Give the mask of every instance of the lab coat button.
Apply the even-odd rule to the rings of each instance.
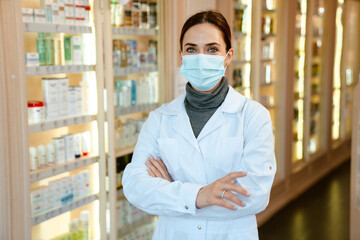
[[[188,210],[190,208],[186,205],[185,204],[185,209]]]
[[[269,169],[272,170],[272,166],[269,166]]]
[[[200,230],[203,228],[199,225],[198,228]]]

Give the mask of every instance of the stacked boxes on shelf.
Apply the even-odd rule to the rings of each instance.
[[[53,138],[51,143],[47,144],[46,147],[43,145],[39,145],[37,148],[33,147],[29,147],[30,159],[30,169],[35,170],[60,164],[71,161],[78,158],[82,156],[88,156],[91,151],[91,140],[90,131],[85,132],[76,134],[68,134],[58,138]]]
[[[117,40],[113,40],[113,64],[114,68],[127,67],[132,67],[136,68],[138,67],[157,66],[157,41],[153,40],[149,40],[148,48],[148,52],[138,52],[138,44],[137,40],[121,40],[115,39]]]
[[[86,45],[87,39],[80,36],[66,36],[62,39],[55,34],[47,33],[38,33],[38,37],[36,40],[36,46],[37,52],[31,52],[25,53],[25,62],[27,67],[47,66],[60,65],[78,65],[87,64],[91,63],[91,55],[89,58],[89,50],[85,47],[81,47]]]
[[[68,240],[72,239],[85,240],[90,240],[90,234],[89,223],[90,215],[89,211],[81,211],[80,216],[80,218],[76,218],[72,220],[69,224],[69,229],[68,233],[66,233],[51,239],[52,240]]]
[[[121,238],[119,239],[122,240],[140,240],[138,239],[145,240],[151,240],[152,238],[153,232],[154,234],[156,223],[154,222],[152,222],[150,223],[140,227],[136,230]]]
[[[117,120],[116,123],[116,128],[115,143],[116,149],[122,149],[128,147],[134,146],[136,144],[141,128],[144,123],[146,119],[144,118],[140,118],[136,119],[129,119],[124,123],[121,122],[121,120]]]
[[[111,22],[112,26],[117,27],[132,27],[137,28],[152,29],[157,28],[157,3],[153,2],[142,2],[133,0],[127,1],[126,5],[123,2],[125,1],[115,0],[111,0],[110,5],[111,3]]]
[[[34,22],[37,23],[49,23],[58,24],[81,25],[89,25],[90,19],[90,7],[89,0],[41,0],[41,9],[23,8],[22,10],[23,22],[30,23]]]
[[[122,80],[116,81],[114,92],[114,104],[115,108],[127,108],[133,106],[138,106],[157,103],[158,96],[157,90],[158,76],[156,72],[154,72],[145,77],[141,77],[137,80]]]
[[[31,202],[32,216],[36,216],[64,206],[74,201],[81,199],[90,195],[90,171],[82,171],[84,172],[67,177],[54,181],[49,182],[49,186],[43,186],[36,189],[32,190],[31,195]]]
[[[92,114],[89,110],[88,106],[90,99],[88,74],[84,74],[81,84],[83,86],[69,86],[69,78],[42,78],[42,89],[43,101],[28,101],[28,120],[29,124],[40,123],[44,121],[57,120],[70,117],[80,116]]]
[[[149,215],[135,207],[125,199],[124,199],[117,201],[117,215],[118,223],[117,221],[118,229],[120,229],[135,222],[140,220]]]

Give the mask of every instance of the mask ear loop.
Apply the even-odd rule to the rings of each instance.
[[[225,60],[231,49],[229,49],[229,50],[225,56],[224,55],[224,60]],[[228,64],[225,66],[225,71],[226,71]]]

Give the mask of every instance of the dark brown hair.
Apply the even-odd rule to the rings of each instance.
[[[224,16],[220,13],[212,10],[207,10],[209,11],[204,11],[197,13],[193,15],[188,19],[187,20],[183,26],[180,37],[180,48],[182,52],[182,45],[184,36],[188,29],[195,25],[203,23],[208,23],[212,24],[218,28],[222,33],[223,34],[223,38],[226,44],[226,51],[230,51],[228,50],[231,49],[231,31],[229,26]]]

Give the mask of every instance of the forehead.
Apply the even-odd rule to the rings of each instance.
[[[219,28],[212,24],[208,23],[203,23],[195,25],[188,29],[184,36],[183,43],[184,46],[186,43],[203,44],[209,43],[211,42],[215,42],[221,45],[225,45],[225,42],[223,38],[223,35]]]

